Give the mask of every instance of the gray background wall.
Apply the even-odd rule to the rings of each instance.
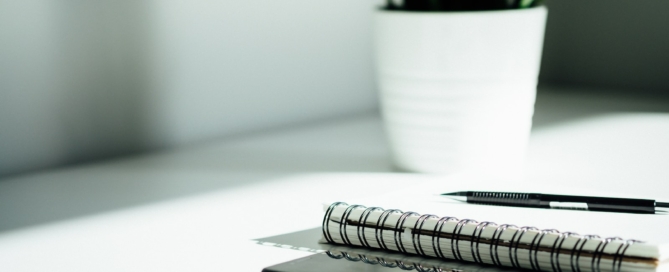
[[[669,1],[663,0],[546,0],[549,11],[541,79],[543,84],[573,85],[606,89],[613,89],[630,93],[649,95],[669,95],[669,6]]]
[[[309,122],[375,110],[377,106],[371,56],[371,11],[376,2],[352,0],[324,1],[303,0],[285,1],[263,0],[243,1],[192,0],[95,1],[76,0],[0,0],[0,176],[166,148],[290,124]],[[669,0],[548,0],[550,10],[541,79],[543,84],[574,85],[621,90],[632,93],[659,94],[669,91],[669,37],[665,29],[669,24]]]
[[[143,151],[154,150],[284,125],[338,117],[362,111],[371,111],[376,105],[371,64],[371,3],[355,0],[320,1],[306,0],[276,1],[160,0],[116,1],[60,0],[0,0],[0,177],[38,169],[116,157]]]

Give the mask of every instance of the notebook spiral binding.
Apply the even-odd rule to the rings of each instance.
[[[581,272],[579,262],[586,242],[595,239],[600,241],[592,254],[590,265],[591,271],[601,271],[601,261],[607,247],[614,241],[623,241],[614,252],[611,271],[621,271],[621,267],[625,253],[632,244],[642,242],[635,240],[624,240],[618,237],[607,238],[603,239],[596,235],[587,235],[583,236],[572,232],[560,232],[554,229],[540,230],[534,227],[520,227],[508,224],[499,225],[488,221],[480,222],[470,219],[460,219],[453,217],[439,217],[429,214],[421,215],[414,212],[405,212],[395,209],[383,209],[379,207],[368,207],[361,205],[349,205],[343,202],[335,202],[330,205],[326,211],[322,226],[323,236],[328,243],[335,243],[329,225],[332,214],[337,206],[348,206],[342,215],[338,233],[344,244],[355,246],[350,240],[347,231],[349,218],[355,209],[365,209],[358,218],[357,237],[364,247],[372,247],[365,235],[365,230],[370,214],[375,211],[382,212],[375,225],[375,240],[381,249],[390,250],[382,235],[388,219],[391,214],[401,214],[395,225],[392,229],[395,246],[400,252],[414,254],[407,251],[402,240],[405,221],[411,216],[419,216],[413,227],[414,230],[423,230],[424,223],[431,218],[438,219],[432,233],[443,233],[444,225],[448,222],[457,222],[455,226],[450,233],[454,237],[450,240],[452,257],[459,261],[467,261],[462,256],[463,250],[469,250],[475,263],[503,266],[498,249],[503,233],[511,228],[515,230],[508,247],[508,259],[511,263],[511,267],[525,269],[519,260],[518,250],[520,246],[522,237],[529,231],[540,232],[532,240],[529,246],[529,264],[533,270],[539,270],[547,267],[540,267],[538,255],[542,240],[548,234],[555,234],[559,235],[550,248],[550,267],[552,271],[561,272],[565,269],[564,264],[560,264],[560,258],[562,246],[567,238],[573,237],[578,239],[569,252],[569,270]],[[407,270],[417,270],[423,272],[442,271],[435,268],[427,268],[395,262],[387,262],[382,259],[369,260],[364,256],[352,257],[346,254],[338,255],[327,253],[332,258],[344,258],[351,261],[358,261],[390,267],[397,267]],[[418,255],[448,259],[442,250],[439,235],[431,235],[431,245],[436,256],[426,254],[420,240],[421,233],[411,233],[413,249]],[[492,259],[491,263],[485,263],[481,257],[481,250],[480,243],[483,231],[490,226],[495,228],[489,247],[489,252]],[[465,224],[477,224],[472,234],[469,249],[461,248],[459,243]]]

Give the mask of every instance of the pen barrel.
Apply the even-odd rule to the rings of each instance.
[[[623,212],[632,213],[646,213],[651,214],[655,213],[655,207],[650,205],[613,205],[605,204],[591,203],[587,203],[588,207],[588,210],[595,211]]]
[[[467,196],[467,202],[472,203],[493,205],[510,206],[533,207],[542,207],[543,202],[542,204],[539,194],[523,193],[516,193],[494,192],[470,192]]]
[[[530,193],[492,192],[470,192],[466,192],[467,202],[470,203],[505,206],[570,209],[586,209],[592,211],[621,212],[630,213],[641,213],[650,214],[655,213],[656,200],[644,199],[619,198],[603,197],[581,196],[557,195]]]
[[[655,213],[655,200],[647,199],[618,198],[604,197],[573,196],[556,195],[542,195],[541,198],[542,202],[562,202],[583,203],[587,203],[588,210],[595,211],[623,212],[636,213]]]

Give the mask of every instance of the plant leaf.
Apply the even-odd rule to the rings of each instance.
[[[534,2],[534,0],[521,0],[520,4],[520,8],[527,8],[532,6]]]

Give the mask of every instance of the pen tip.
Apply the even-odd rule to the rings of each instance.
[[[443,196],[465,196],[467,195],[466,192],[452,192],[450,193],[446,193],[440,194]]]

